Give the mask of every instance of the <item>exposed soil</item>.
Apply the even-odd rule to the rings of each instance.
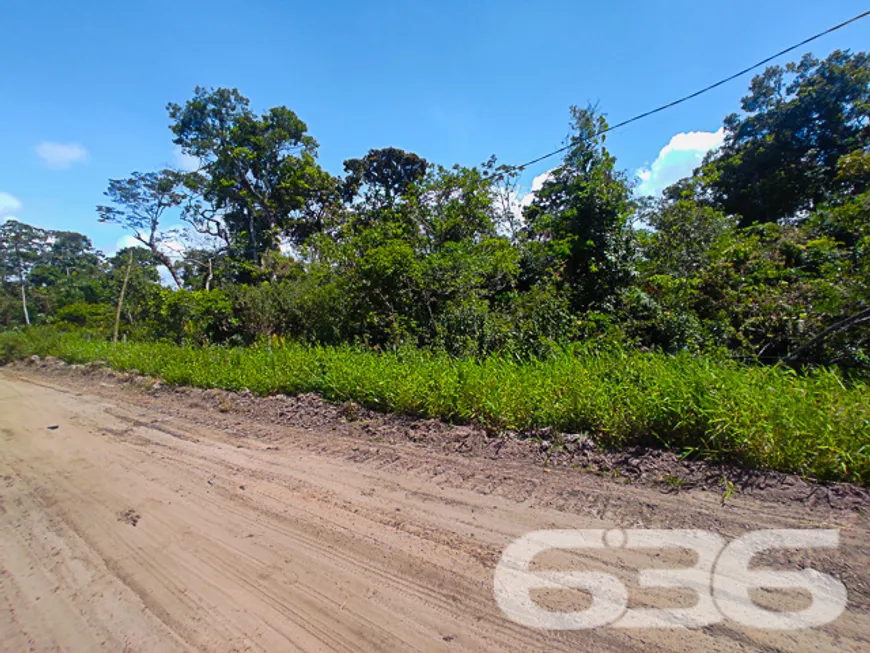
[[[511,432],[494,435],[481,427],[449,424],[439,421],[375,412],[351,402],[340,405],[329,403],[316,394],[262,397],[245,390],[240,393],[221,390],[166,386],[156,379],[107,369],[100,364],[68,365],[52,356],[44,360],[34,357],[12,366],[67,377],[88,377],[102,382],[100,391],[106,393],[108,385],[157,399],[173,396],[186,408],[206,409],[199,418],[216,427],[232,431],[242,424],[245,436],[268,437],[258,428],[278,425],[318,431],[331,436],[343,436],[393,444],[411,442],[446,453],[491,460],[526,462],[551,469],[564,467],[611,478],[618,482],[653,486],[664,492],[679,493],[700,489],[720,493],[725,501],[737,493],[775,502],[793,501],[813,506],[819,502],[833,509],[870,510],[870,489],[845,483],[823,483],[769,470],[751,470],[699,460],[688,460],[671,451],[638,447],[614,451],[603,450],[585,435],[559,433],[548,429],[520,434]]]
[[[260,398],[251,394],[166,387],[158,381],[86,366],[36,360],[0,369],[0,651],[515,651],[870,650],[870,499],[866,489],[840,484],[826,486],[771,472],[747,472],[683,460],[662,451],[601,452],[585,437],[545,433],[536,438],[493,437],[481,429],[374,413],[354,405],[334,406],[314,396]],[[549,528],[694,528],[714,531],[727,539],[761,528],[839,528],[841,545],[835,550],[792,550],[761,557],[762,563],[786,569],[812,568],[837,576],[849,592],[849,609],[834,622],[813,630],[785,632],[747,628],[729,620],[697,630],[647,630],[541,631],[507,621],[493,599],[492,573],[504,547],[525,532]],[[621,577],[637,605],[659,605],[663,599],[638,586],[637,569],[652,565],[650,555],[589,551],[575,558]],[[800,599],[773,591],[763,602],[775,609],[801,609]],[[555,608],[583,609],[578,595],[543,599]],[[683,605],[671,595],[661,607]]]

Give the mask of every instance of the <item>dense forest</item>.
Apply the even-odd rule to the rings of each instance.
[[[837,51],[822,61],[808,55],[796,63],[771,67],[753,79],[739,111],[724,118],[725,145],[709,153],[699,168],[656,198],[639,197],[633,179],[606,148],[606,118],[594,108],[571,107],[565,154],[530,202],[518,203],[517,182],[520,170],[491,159],[479,167],[445,167],[396,148],[376,149],[344,163],[344,174],[335,177],[317,164],[318,143],[295,112],[281,105],[258,115],[236,89],[198,89],[186,103],[168,105],[172,143],[200,163],[196,171],[158,170],[111,180],[94,218],[124,226],[140,245],[105,257],[80,233],[42,230],[10,219],[0,226],[0,325],[8,328],[44,324],[110,338],[119,306],[120,337],[125,340],[240,345],[270,337],[322,345],[352,344],[383,351],[412,346],[464,358],[504,355],[520,360],[544,359],[570,342],[599,343],[639,351],[700,354],[752,364],[835,367],[853,378],[870,374],[870,54]],[[179,221],[188,226],[186,236],[166,227]]]

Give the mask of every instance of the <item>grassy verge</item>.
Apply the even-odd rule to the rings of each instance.
[[[806,475],[821,479],[870,484],[870,388],[862,385],[845,386],[837,375],[826,371],[802,377],[778,368],[756,368],[702,358],[618,351],[596,352],[577,349],[544,361],[521,362],[496,356],[482,361],[462,360],[415,350],[386,355],[350,348],[320,348],[289,344],[236,348],[191,348],[159,343],[109,343],[45,329],[32,329],[26,334],[0,334],[0,360],[35,354],[53,355],[73,364],[99,360],[114,368],[160,377],[170,384],[237,390],[247,388],[259,394],[316,392],[333,401],[352,400],[372,408],[458,422],[478,422],[491,428],[525,430],[548,427],[564,432],[588,432],[606,447],[619,447],[631,444],[649,444],[712,459]]]

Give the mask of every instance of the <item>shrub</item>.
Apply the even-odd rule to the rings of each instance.
[[[90,304],[82,302],[77,302],[58,309],[55,320],[62,326],[72,326],[109,333],[113,326],[115,313],[113,307],[107,304]]]

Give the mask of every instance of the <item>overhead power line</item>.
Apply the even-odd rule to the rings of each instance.
[[[824,36],[834,32],[850,24],[858,21],[870,15],[870,9],[852,18],[816,34],[798,43],[780,51],[744,69],[688,95],[635,116],[599,131],[593,135],[580,141],[588,140],[620,128],[637,121],[668,109],[695,98],[746,74],[780,57]],[[578,142],[573,142],[560,148],[519,165],[511,166],[512,170],[521,170],[529,166],[561,153],[575,146]]]

